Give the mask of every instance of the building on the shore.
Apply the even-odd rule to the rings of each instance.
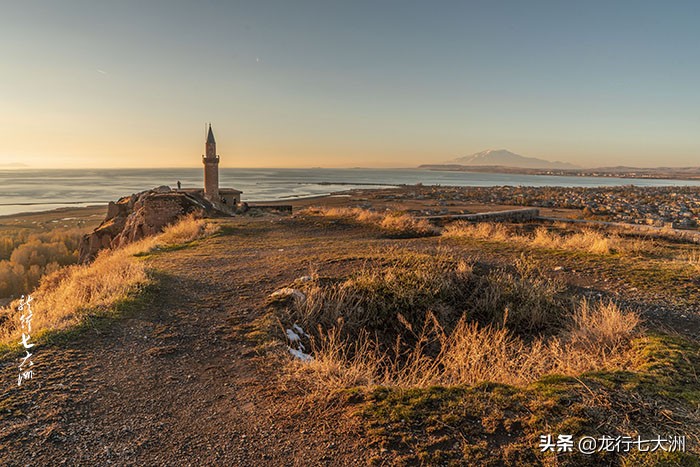
[[[203,193],[206,199],[215,204],[222,204],[230,207],[234,207],[241,202],[241,191],[231,188],[219,188],[219,165],[220,157],[216,152],[216,143],[211,124],[209,124],[207,137],[205,143],[205,153],[202,157],[202,161],[204,166],[204,190],[198,189],[194,190],[190,189],[184,189],[179,191]]]

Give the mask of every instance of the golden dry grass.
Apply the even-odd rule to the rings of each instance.
[[[461,220],[450,224],[445,227],[442,234],[444,237],[453,238],[466,237],[478,239],[502,242],[513,242],[539,248],[580,251],[603,255],[618,253],[638,254],[653,248],[651,241],[641,239],[626,239],[613,232],[603,232],[587,228],[570,234],[559,233],[542,226],[538,227],[532,235],[519,235],[509,230],[504,224],[494,223],[482,223],[472,224]]]
[[[481,222],[475,224],[463,221],[458,221],[449,224],[443,229],[442,236],[449,238],[469,237],[483,240],[502,241],[507,241],[515,237],[508,230],[504,224],[498,223]]]
[[[217,225],[208,222],[193,215],[188,215],[180,220],[176,223],[167,227],[157,238],[158,243],[163,243],[167,245],[172,245],[190,242],[203,237],[211,235],[217,232],[219,228]]]
[[[612,354],[626,344],[632,331],[640,324],[639,316],[631,312],[623,312],[612,302],[602,303],[592,306],[589,301],[584,299],[580,303],[572,318],[572,322],[568,331],[568,338],[571,345],[580,350],[592,353]]]
[[[682,262],[684,262],[691,266],[696,272],[700,273],[700,252],[696,251],[692,251],[685,254],[680,258]]]
[[[283,320],[298,323],[311,332],[310,345],[314,359],[304,363],[296,361],[290,363],[291,374],[319,393],[356,386],[428,387],[434,385],[474,384],[487,381],[523,386],[548,374],[577,375],[585,371],[622,369],[633,361],[630,341],[636,334],[640,320],[636,313],[623,310],[613,303],[592,303],[584,299],[574,305],[570,298],[562,296],[561,284],[544,276],[531,261],[521,258],[514,268],[475,272],[475,265],[467,259],[453,257],[443,251],[431,256],[411,255],[387,258],[382,264],[362,267],[347,279],[326,284],[313,280],[302,286],[306,299],[294,301]]]
[[[613,303],[601,303],[594,305],[582,300],[575,317],[569,326],[556,336],[528,341],[517,336],[506,328],[489,325],[484,326],[463,317],[451,332],[445,332],[433,315],[429,316],[416,342],[411,349],[401,352],[397,349],[384,349],[368,332],[362,332],[352,339],[343,338],[342,323],[321,334],[312,344],[314,359],[308,362],[290,361],[289,371],[296,377],[303,378],[312,389],[322,393],[356,386],[423,387],[493,382],[523,386],[548,374],[577,375],[587,371],[614,370],[629,367],[635,359],[630,344],[637,331],[639,319],[635,313],[622,311]],[[439,349],[436,354],[428,350],[435,347]]]
[[[534,238],[530,241],[533,246],[544,248],[574,250],[585,251],[596,254],[609,254],[613,252],[622,250],[623,246],[620,237],[614,234],[604,234],[594,230],[584,229],[579,232],[567,236],[559,235],[550,231],[544,227],[538,227],[535,232]]]
[[[376,226],[382,230],[387,236],[394,237],[419,237],[437,235],[439,231],[425,219],[417,219],[411,215],[393,212],[381,213],[359,208],[307,208],[301,212],[313,215],[321,215],[331,217],[350,218],[362,223]]]
[[[92,263],[67,266],[44,277],[37,289],[32,292],[32,335],[39,335],[43,332],[66,329],[79,323],[87,313],[96,313],[108,311],[118,302],[127,298],[149,282],[148,274],[145,263],[136,259],[134,255],[145,253],[165,246],[188,242],[209,234],[213,231],[213,227],[209,226],[204,220],[186,216],[181,222],[165,228],[162,234],[139,241],[114,250],[102,250]],[[0,343],[9,345],[19,341],[21,330],[19,319],[21,314],[16,311],[17,300],[1,313],[7,318],[0,322]]]

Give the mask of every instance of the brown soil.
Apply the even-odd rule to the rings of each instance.
[[[261,314],[267,296],[281,284],[287,283],[307,271],[305,244],[290,246],[286,231],[274,229],[269,220],[258,220],[245,237],[239,235],[221,236],[194,247],[159,255],[149,260],[157,272],[158,285],[133,318],[119,320],[103,332],[89,331],[63,345],[39,347],[35,355],[35,378],[17,387],[17,366],[6,358],[2,370],[3,392],[0,398],[0,465],[242,465],[355,465],[363,458],[357,421],[342,409],[323,408],[323,417],[313,406],[305,406],[302,392],[284,386],[273,360],[259,358],[255,341],[245,338],[248,323]],[[245,228],[245,222],[235,222],[237,228]]]

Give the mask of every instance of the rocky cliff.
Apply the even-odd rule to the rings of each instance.
[[[116,203],[110,202],[105,220],[91,233],[84,236],[80,249],[80,262],[90,262],[99,251],[105,248],[115,248],[161,232],[165,226],[171,224],[181,217],[193,213],[204,216],[223,214],[208,201],[197,193],[172,191],[167,185],[121,198]]]

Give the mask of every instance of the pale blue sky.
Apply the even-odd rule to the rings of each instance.
[[[506,148],[524,155],[587,165],[700,165],[700,2],[432,1],[259,1],[243,2],[217,1],[33,1],[0,3],[0,162],[25,162],[33,166],[84,166],[119,167],[198,166],[203,147],[203,125],[212,120],[224,166],[406,166],[443,161],[488,148]]]

